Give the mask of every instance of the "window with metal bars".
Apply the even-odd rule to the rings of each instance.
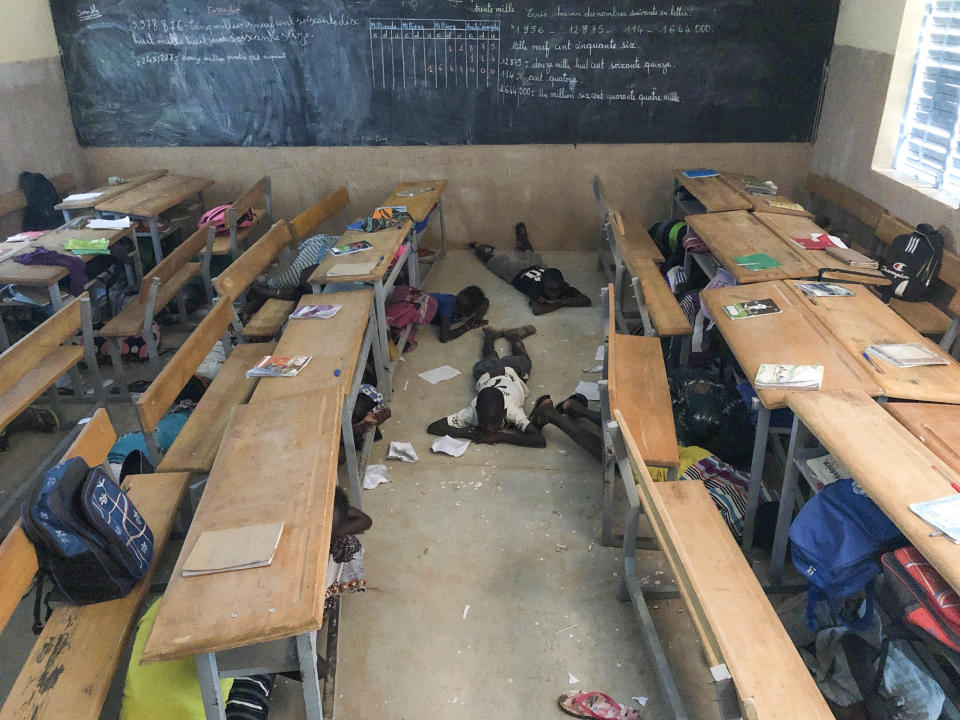
[[[893,165],[894,169],[929,187],[940,190],[956,198],[960,196],[960,0],[935,0],[926,4],[908,98],[900,131]]]

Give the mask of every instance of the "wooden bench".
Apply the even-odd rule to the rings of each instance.
[[[147,521],[154,536],[154,562],[147,574],[126,597],[93,605],[57,607],[46,623],[0,711],[0,720],[47,719],[96,720],[99,716],[117,666],[126,648],[160,553],[164,547],[185,490],[188,476],[185,472],[128,476],[122,484],[131,500]],[[26,592],[37,569],[37,559],[33,547],[18,522],[0,546],[0,572],[4,578],[0,591],[0,629],[5,626],[13,610]],[[116,436],[105,411],[99,408],[63,457],[82,457],[91,467],[104,463]]]
[[[207,474],[211,468],[232,408],[247,401],[254,390],[256,379],[246,377],[245,372],[264,356],[274,351],[275,343],[244,343],[231,350],[228,329],[235,315],[230,297],[221,297],[210,312],[192,333],[136,403],[137,413],[150,457],[159,472],[187,472]],[[156,436],[157,425],[218,339],[222,339],[227,358],[167,452],[161,455]]]
[[[182,291],[191,280],[199,275],[203,278],[208,302],[212,302],[209,273],[210,249],[213,242],[213,226],[209,223],[202,226],[144,276],[136,299],[130,302],[98,331],[98,335],[107,339],[113,366],[119,378],[124,378],[119,342],[121,338],[140,334],[144,338],[152,371],[156,374],[160,371],[159,351],[152,330],[153,320],[157,313],[172,302],[176,301],[181,324],[187,322],[187,313]],[[192,262],[192,258],[199,255],[203,257],[201,262]]]
[[[276,223],[212,282],[221,295],[233,302],[243,294],[247,288],[293,241],[288,224],[281,220]],[[254,315],[240,331],[245,339],[272,339],[278,334],[295,306],[295,302],[271,297]]]
[[[675,480],[679,461],[678,447],[668,382],[660,342],[656,338],[617,334],[614,313],[613,285],[609,285],[602,293],[605,319],[604,331],[606,348],[603,373],[600,383],[601,420],[604,428],[609,421],[614,408],[643,424],[640,439],[647,463],[652,466],[668,468],[668,477]],[[603,488],[601,542],[607,546],[615,546],[617,539],[612,535],[614,490],[616,459],[612,439],[607,432],[602,432],[603,446]]]
[[[671,336],[676,335],[692,335],[692,327],[656,266],[664,261],[662,254],[638,218],[622,213],[611,204],[599,178],[595,176],[591,182],[602,223],[600,263],[614,286],[613,296],[617,324],[625,334],[629,332],[628,317],[623,308],[624,278],[629,277],[645,335]]]
[[[290,232],[294,241],[298,243],[313,235],[321,224],[331,217],[345,208],[349,202],[349,196],[345,187],[341,187],[299,214],[289,224]]]
[[[0,195],[0,218],[3,218],[16,212],[21,211],[27,207],[27,198],[20,189]],[[54,177],[50,179],[56,190],[59,196],[63,197],[75,188],[76,184],[72,174],[66,173]]]
[[[882,206],[864,195],[829,177],[810,172],[805,181],[804,187],[812,196],[817,197],[845,212],[871,229],[876,228],[881,216],[887,211]]]
[[[628,459],[618,461],[631,509],[624,532],[624,571],[621,579],[620,598],[632,600],[642,626],[644,636],[664,685],[664,694],[676,718],[687,718],[680,695],[669,671],[644,598],[646,587],[638,576],[634,557],[641,505],[670,567],[702,645],[707,664],[718,683],[718,698],[726,717],[731,716],[732,691],[736,691],[741,716],[750,720],[830,719],[834,717],[704,485],[698,480],[653,483],[640,448],[640,431],[636,419],[629,420],[619,409],[613,409],[613,439]]]
[[[959,314],[955,308],[960,307],[960,257],[948,250],[944,250],[942,264],[937,278],[952,289],[952,295],[948,308],[952,317],[929,301],[911,302],[892,298],[889,303],[890,307],[920,333],[926,335],[938,336],[942,338],[941,347],[949,351],[956,338]],[[878,257],[883,256],[895,238],[899,235],[912,233],[914,228],[901,219],[886,213],[881,216],[876,226],[874,236],[878,247],[874,248]]]
[[[268,227],[272,222],[272,208],[271,181],[269,176],[264,176],[226,209],[225,217],[228,232],[217,236],[213,244],[212,255],[231,255],[236,260],[250,236],[264,221]],[[240,229],[237,224],[249,210],[254,214],[254,221],[246,227]]]
[[[55,383],[64,373],[71,372],[75,392],[80,395],[83,390],[79,372],[75,369],[78,362],[84,358],[93,377],[94,388],[99,404],[106,404],[94,349],[92,322],[88,294],[84,292],[0,355],[0,428],[4,427],[46,391],[51,390],[51,402],[57,407],[59,401]],[[84,338],[82,346],[64,343],[75,336],[79,330]]]

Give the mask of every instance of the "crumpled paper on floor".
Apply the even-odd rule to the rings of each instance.
[[[419,459],[417,454],[411,443],[405,442],[391,442],[389,448],[387,459],[396,460],[400,460],[404,462],[413,463]]]
[[[366,489],[375,489],[379,484],[392,481],[389,476],[387,466],[380,464],[373,464],[366,467],[363,479],[363,487]]]
[[[430,449],[435,453],[444,453],[454,457],[460,457],[465,453],[470,444],[470,440],[462,440],[454,438],[448,435],[446,435],[435,440]]]

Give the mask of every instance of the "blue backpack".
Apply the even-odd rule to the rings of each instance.
[[[21,508],[22,526],[35,548],[39,565],[34,630],[39,633],[40,602],[44,576],[49,577],[67,603],[81,605],[120,598],[128,594],[149,569],[154,549],[153,535],[148,525],[120,487],[99,467],[91,469],[82,458],[69,458],[47,471],[42,484]]]
[[[852,479],[846,477],[828,485],[803,506],[791,526],[789,535],[792,543],[792,560],[797,569],[810,583],[806,620],[812,630],[816,630],[815,609],[819,601],[826,600],[831,611],[847,627],[854,630],[865,630],[872,620],[874,580],[881,571],[878,561],[879,553],[905,544],[906,540],[899,530]],[[865,589],[866,610],[862,617],[847,620],[838,611],[840,601]]]

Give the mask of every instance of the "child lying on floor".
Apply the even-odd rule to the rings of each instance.
[[[439,341],[443,343],[456,339],[472,329],[478,328],[488,323],[483,318],[489,308],[489,302],[482,290],[476,286],[472,285],[465,288],[455,295],[443,293],[430,293],[437,303],[437,310],[431,323],[439,327]],[[455,323],[461,324],[454,328]]]
[[[541,256],[532,249],[524,223],[518,223],[516,227],[516,255],[497,254],[493,245],[471,242],[469,245],[490,271],[529,297],[531,309],[535,315],[542,315],[564,307],[585,307],[591,304],[591,300],[566,282],[561,271],[556,268],[546,268]]]
[[[522,340],[537,331],[532,325],[508,330],[483,329],[482,359],[473,366],[473,377],[476,382],[477,395],[470,405],[458,412],[433,422],[427,429],[428,433],[441,436],[445,435],[485,443],[506,443],[531,447],[545,447],[545,441],[540,431],[524,414],[523,405],[529,392],[524,382],[533,367]],[[501,358],[496,354],[495,343],[500,337],[509,341],[512,354]]]

